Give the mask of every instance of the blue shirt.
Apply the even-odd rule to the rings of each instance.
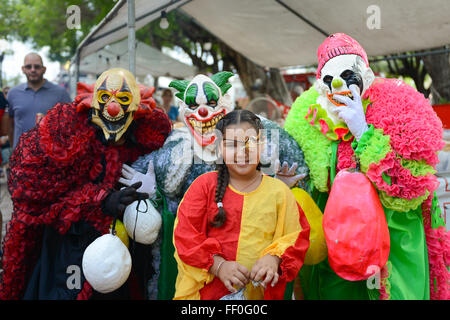
[[[71,102],[70,96],[64,88],[45,80],[44,85],[39,90],[35,91],[29,87],[27,83],[21,84],[11,89],[8,94],[9,109],[8,110],[9,117],[14,118],[14,135],[13,150],[18,142],[21,135],[34,127],[37,113],[41,113],[45,115],[49,109],[59,102],[63,103],[67,103]]]
[[[177,121],[177,119],[179,112],[177,107],[173,106],[171,106],[169,110],[168,115],[169,119],[173,121]]]

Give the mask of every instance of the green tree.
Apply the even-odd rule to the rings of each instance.
[[[80,42],[89,32],[111,9],[115,3],[114,1],[99,0],[2,0],[0,3],[0,39],[11,39],[15,38],[24,41],[29,41],[37,49],[47,46],[50,47],[49,54],[49,58],[54,61],[65,62],[73,56],[77,47]],[[74,4],[80,8],[80,25],[79,29],[70,29],[67,25],[67,8]]]
[[[423,58],[424,64],[426,68],[432,79],[431,91],[433,96],[433,104],[450,103],[450,53],[443,53],[445,54],[430,55]]]
[[[392,56],[376,57],[376,59],[384,58],[385,60],[371,63],[374,72],[384,72],[389,77],[395,77],[402,76],[412,79],[417,90],[422,93],[428,98],[432,92],[432,104],[438,104],[450,101],[450,54],[448,53],[421,56],[421,51],[415,52],[406,52],[411,56],[392,59]],[[428,84],[430,77],[432,80],[431,86]]]

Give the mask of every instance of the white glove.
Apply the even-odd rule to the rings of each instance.
[[[347,126],[358,142],[364,133],[368,130],[368,126],[365,117],[364,110],[362,104],[358,86],[352,84],[349,88],[353,96],[353,100],[348,97],[339,95],[334,95],[334,98],[338,101],[345,104],[347,106],[334,107],[332,111],[334,113],[338,116],[338,118],[345,122]]]
[[[295,175],[295,170],[297,169],[298,165],[295,161],[292,166],[289,168],[288,164],[285,160],[281,168],[280,167],[280,162],[278,158],[275,162],[275,173],[276,171],[275,178],[276,178],[282,181],[290,188],[294,186],[302,179],[307,175],[303,174]]]
[[[122,176],[119,180],[119,182],[127,186],[130,186],[137,182],[142,182],[142,186],[136,191],[143,193],[147,193],[149,196],[149,198],[153,198],[156,193],[156,182],[153,161],[150,161],[148,167],[147,173],[145,175],[139,172],[127,165],[123,163],[122,170]]]

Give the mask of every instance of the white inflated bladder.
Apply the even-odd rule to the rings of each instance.
[[[83,255],[82,263],[83,273],[86,279],[95,290],[101,293],[109,293],[121,287],[125,283],[130,273],[132,263],[130,253],[118,236],[111,234],[105,234],[94,241],[87,247]]]
[[[147,245],[153,243],[157,239],[162,223],[162,219],[160,214],[154,207],[148,199],[135,201],[126,208],[124,213],[123,220],[124,225],[130,238],[134,239],[136,242]]]

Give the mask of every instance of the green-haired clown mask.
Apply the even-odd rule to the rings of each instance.
[[[189,82],[185,80],[176,80],[171,82],[169,86],[178,90],[177,97],[182,100],[179,111],[191,133],[199,145],[203,147],[213,144],[215,139],[214,130],[217,123],[224,115],[233,110],[233,106],[230,95],[226,94],[232,85],[228,83],[228,79],[235,74],[228,72],[218,72],[210,78],[204,75],[197,75]]]

